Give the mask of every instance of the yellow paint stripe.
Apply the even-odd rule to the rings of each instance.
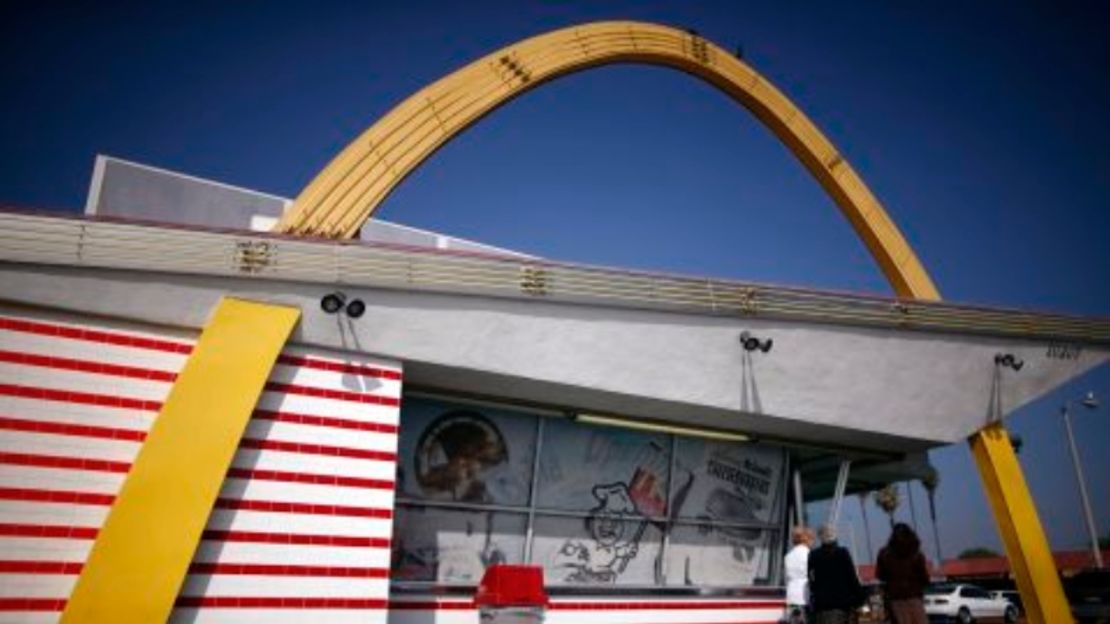
[[[97,539],[62,616],[62,623],[165,622],[168,618],[245,427],[279,353],[300,316],[300,310],[225,298],[219,303],[175,383],[139,453]]]
[[[970,444],[984,482],[986,492],[999,526],[1022,598],[1027,620],[1032,623],[1066,623],[1072,620],[1055,564],[1021,470],[1007,433],[1001,424],[994,424],[971,436]]]

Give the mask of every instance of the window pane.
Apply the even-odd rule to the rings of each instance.
[[[759,529],[743,529],[728,527],[686,524],[672,526],[666,552],[666,584],[674,586],[729,587],[769,583],[772,553],[776,552],[774,533]]]
[[[536,517],[533,536],[532,563],[544,566],[546,583],[554,585],[654,585],[661,583],[661,537],[661,532],[655,524],[643,519],[629,519],[627,514],[607,511],[593,514],[587,518],[575,517]]]
[[[670,441],[668,436],[615,428],[579,424],[568,420],[550,419],[545,422],[543,449],[540,460],[540,472],[536,505],[541,508],[587,512],[604,508],[634,515],[661,516],[665,513],[666,490],[669,460]]]
[[[479,583],[486,566],[498,563],[522,563],[527,515],[503,512],[483,512],[452,510],[420,506],[399,506],[395,512],[391,580],[432,581],[440,583]]]
[[[719,442],[694,438],[678,438],[672,498],[675,517],[694,518],[704,521],[751,522],[777,525],[779,521],[782,492],[781,484],[783,463],[782,449],[751,444]]]
[[[401,411],[401,432],[399,447],[397,490],[407,497],[447,501],[521,506],[527,504],[535,449],[536,416],[507,411],[419,398],[404,398]]]

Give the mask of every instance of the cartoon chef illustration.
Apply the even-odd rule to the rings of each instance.
[[[618,482],[594,486],[591,492],[598,502],[586,520],[586,528],[592,540],[571,539],[564,543],[558,554],[556,563],[559,568],[566,568],[571,571],[564,580],[570,583],[594,584],[613,583],[638,553],[638,544],[648,524],[647,519],[637,510],[626,484]]]

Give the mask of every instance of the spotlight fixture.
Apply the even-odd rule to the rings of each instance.
[[[764,353],[770,352],[773,346],[773,339],[768,338],[762,341],[755,337],[745,330],[739,335],[740,342],[746,351],[750,352],[758,350]]]
[[[1006,368],[1010,368],[1015,371],[1020,371],[1024,365],[1024,361],[1009,353],[999,353],[995,355],[994,360],[995,364]]]
[[[346,308],[346,312],[349,317],[356,319],[362,316],[366,310],[366,305],[361,299],[352,299]]]
[[[346,295],[340,292],[326,294],[321,300],[321,309],[328,314],[335,314],[341,310],[346,300]]]
[[[321,299],[320,305],[323,311],[328,314],[335,314],[346,307],[346,314],[351,318],[356,319],[362,316],[366,310],[366,304],[360,299],[352,299],[348,302],[346,294],[342,292],[337,291],[326,295]]]

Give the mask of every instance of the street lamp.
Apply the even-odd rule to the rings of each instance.
[[[1061,408],[1070,450],[1076,474],[1085,515],[1086,524],[1090,535],[1092,551],[1097,569],[1103,568],[1103,563],[1099,546],[1096,526],[1094,520],[1082,470],[1070,418],[1069,409],[1073,401],[1069,400],[1065,402]],[[1086,396],[1078,403],[1088,409],[1094,409],[1098,407],[1099,403],[1092,392],[1088,392]]]

